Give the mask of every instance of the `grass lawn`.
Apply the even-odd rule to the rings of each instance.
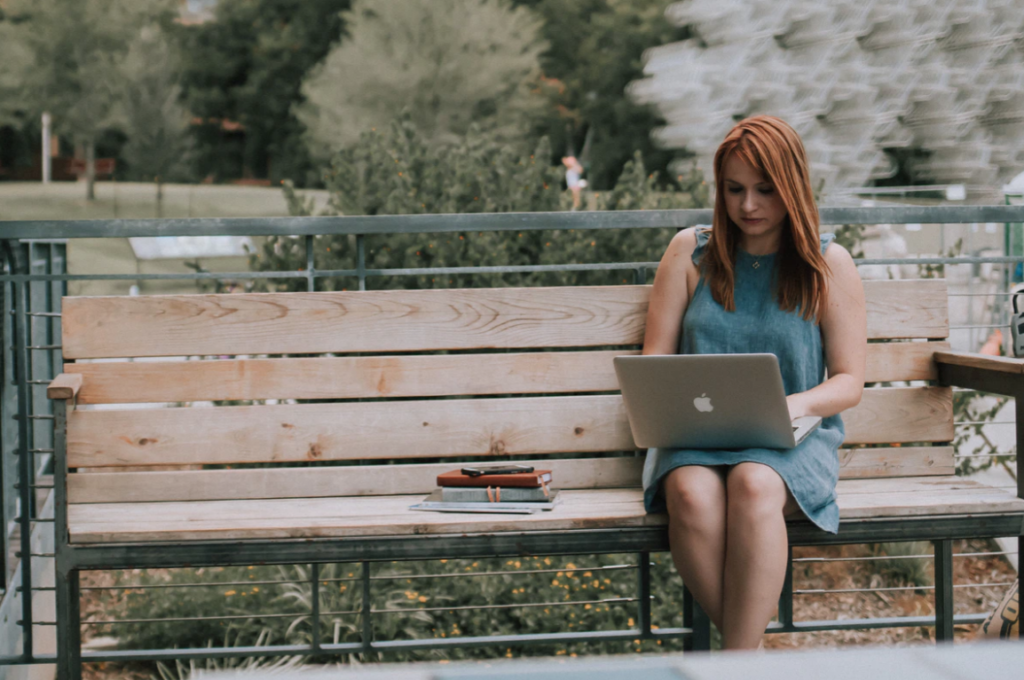
[[[155,185],[142,183],[96,182],[96,201],[86,201],[84,183],[0,183],[0,227],[5,220],[32,220],[135,219],[156,217]],[[204,217],[276,217],[288,215],[286,203],[280,188],[219,185],[164,185],[163,216],[169,218]],[[137,260],[128,239],[73,239],[68,246],[69,271],[74,274],[179,273],[190,272],[182,260]],[[127,294],[131,281],[70,282],[68,291],[73,295],[98,295]],[[197,292],[196,284],[186,281],[140,281],[140,290],[144,293],[182,293]],[[203,259],[201,264],[211,271],[246,271],[248,267],[245,257]],[[326,201],[327,192],[311,192],[321,203]]]

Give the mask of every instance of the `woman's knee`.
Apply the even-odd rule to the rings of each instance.
[[[780,475],[768,466],[757,463],[742,463],[730,470],[726,482],[730,512],[736,510],[752,513],[782,513],[787,501],[787,488]]]
[[[719,473],[712,469],[695,466],[689,466],[676,469],[667,475],[664,482],[664,490],[668,512],[671,518],[688,522],[708,516],[714,513],[723,514],[725,506],[725,489],[723,481]]]

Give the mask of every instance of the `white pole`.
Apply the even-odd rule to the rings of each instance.
[[[52,170],[51,147],[51,117],[49,113],[42,113],[42,155],[41,159],[42,169],[42,184],[50,184],[52,176],[51,168]]]

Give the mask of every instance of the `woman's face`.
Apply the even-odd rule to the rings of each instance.
[[[767,237],[771,239],[780,235],[788,214],[783,201],[773,185],[755,168],[742,159],[738,154],[732,154],[725,160],[722,187],[728,216],[733,223],[737,225],[746,237],[761,240]]]

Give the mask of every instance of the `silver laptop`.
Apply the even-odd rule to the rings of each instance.
[[[614,364],[635,442],[638,447],[713,449],[768,448],[779,449],[793,448],[820,425],[821,418],[810,416],[791,421],[777,358],[774,354],[707,354],[703,355],[659,355],[614,357]]]

